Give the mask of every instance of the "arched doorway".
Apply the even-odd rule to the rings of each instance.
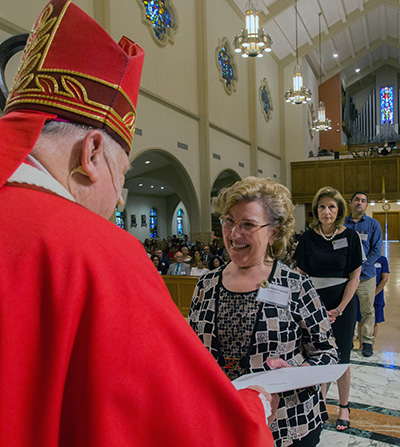
[[[220,172],[214,181],[212,186],[211,193],[211,200],[218,195],[220,190],[226,187],[232,186],[236,181],[241,180],[241,178],[239,174],[233,170],[227,169]],[[212,213],[212,229],[215,237],[222,237],[222,233],[218,217],[215,213]]]
[[[200,231],[197,227],[199,222],[199,204],[196,192],[189,174],[180,162],[166,150],[159,148],[152,148],[143,151],[135,155],[131,162],[132,167],[126,176],[125,186],[129,191],[126,209],[128,225],[128,230],[142,241],[150,237],[148,215],[150,209],[156,210],[157,214],[158,231],[157,238],[162,239],[177,233],[177,229],[173,228],[174,216],[178,204],[182,203],[187,213],[188,223],[187,227],[189,231]],[[129,228],[129,223],[133,214],[136,227]]]

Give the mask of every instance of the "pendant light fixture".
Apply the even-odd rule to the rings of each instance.
[[[246,8],[246,28],[241,30],[241,34],[235,36],[234,41],[235,53],[242,53],[242,57],[246,58],[249,57],[263,57],[263,52],[270,52],[271,50],[272,40],[269,34],[264,35],[264,30],[259,27],[259,14],[257,8],[256,0],[248,0]]]
[[[298,15],[297,8],[297,0],[295,0],[295,18],[296,40],[296,64],[294,69],[293,82],[293,87],[290,87],[285,93],[285,98],[286,102],[290,102],[293,104],[303,104],[311,100],[311,96],[312,94],[310,90],[305,88],[303,82],[303,78],[301,72],[301,67],[298,60],[298,32],[297,19]]]
[[[326,116],[325,103],[321,100],[319,104],[318,111],[318,117],[313,123],[312,129],[315,131],[326,131],[332,129],[331,121]],[[319,85],[321,85],[321,28],[321,11],[319,14],[319,66],[320,64],[319,71]]]

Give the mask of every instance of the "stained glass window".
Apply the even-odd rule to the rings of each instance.
[[[236,71],[232,53],[230,49],[228,41],[224,39],[217,49],[217,61],[220,71],[220,77],[223,82],[228,93],[232,93],[236,79]]]
[[[381,115],[381,125],[384,125],[386,123],[393,124],[393,87],[382,87],[380,90]]]
[[[125,227],[124,219],[124,215],[123,212],[118,211],[118,209],[116,209],[116,223],[119,227],[124,229]]]
[[[155,209],[153,208],[151,208],[149,214],[150,234],[150,238],[154,238],[158,236],[157,225],[157,213]]]
[[[182,209],[178,209],[177,214],[177,235],[179,236],[183,236],[184,232],[183,231],[183,217],[184,213]]]
[[[168,4],[168,0],[142,0],[142,3],[145,9],[146,15],[146,20],[150,23],[155,36],[160,42],[166,41],[169,36],[171,29],[175,28],[175,21],[173,12],[171,8]]]
[[[268,123],[271,117],[271,111],[273,110],[271,96],[266,78],[265,78],[261,81],[261,85],[259,90],[260,100],[262,105],[264,117]]]

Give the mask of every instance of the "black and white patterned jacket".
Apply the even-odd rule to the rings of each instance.
[[[261,372],[269,369],[266,362],[267,357],[281,358],[294,367],[307,363],[311,365],[337,364],[338,354],[332,330],[327,313],[310,279],[291,269],[279,261],[275,261],[269,280],[271,284],[279,285],[290,289],[288,307],[284,308],[260,302],[258,306],[257,317],[247,358],[242,359],[246,372]],[[328,418],[319,386],[280,393],[280,399],[276,420],[271,424],[276,446],[290,445],[293,439],[301,439]],[[189,315],[190,324],[205,345],[216,359],[220,366],[224,369],[225,361],[220,351],[217,326],[219,297],[224,266],[204,275],[199,279],[194,292]]]

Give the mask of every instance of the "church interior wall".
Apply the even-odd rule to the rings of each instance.
[[[33,24],[39,16],[47,2],[35,0],[27,2],[7,0],[2,0],[1,5],[1,10],[0,14],[2,18],[15,25],[24,30],[28,33],[31,29]],[[77,0],[75,3],[90,15],[93,15],[93,0]]]
[[[250,175],[250,152],[249,145],[233,137],[227,135],[217,130],[210,129],[210,163],[211,167],[210,171],[211,185],[222,170],[231,169],[236,172],[242,178]],[[214,154],[220,157],[220,159],[215,158]]]
[[[197,83],[195,17],[194,2],[180,1],[173,2],[176,19],[176,30],[173,34],[173,43],[168,42],[164,45],[157,44],[152,36],[152,32],[147,24],[143,23],[143,8],[137,0],[111,0],[111,35],[118,41],[121,35],[125,35],[138,43],[145,51],[145,56],[141,83],[141,87],[168,101],[196,114],[198,109],[197,100]]]
[[[173,234],[177,234],[177,221],[176,214],[179,208],[183,210],[183,226],[184,234],[190,234],[191,230],[191,224],[188,211],[182,201],[176,202],[175,198],[152,196],[142,196],[131,194],[128,197],[126,206],[124,211],[125,217],[125,226],[126,230],[141,241],[150,238],[149,213],[150,209],[154,208],[157,212],[157,221],[158,239],[162,240]],[[146,222],[147,226],[141,226],[141,215],[146,215]],[[131,216],[136,215],[136,227],[131,226]]]
[[[271,54],[264,54],[264,57],[256,61],[256,81],[255,90],[257,97],[256,101],[257,119],[257,132],[258,146],[267,151],[275,154],[280,157],[281,151],[280,128],[280,122],[279,124],[281,101],[280,94],[284,94],[279,90],[279,72],[277,63]],[[259,91],[262,82],[265,77],[270,93],[272,108],[269,121],[267,122],[263,114]]]
[[[188,173],[198,195],[200,188],[199,159],[198,134],[198,121],[194,118],[174,110],[165,105],[161,104],[156,100],[140,95],[138,102],[138,109],[137,128],[142,129],[142,135],[135,135],[133,143],[134,158],[138,156],[145,150],[152,148],[163,148],[180,162]],[[188,146],[186,150],[178,146],[178,142]]]
[[[329,131],[321,132],[319,137],[320,150],[337,151],[341,149],[342,112],[341,95],[341,87],[340,74],[338,73],[320,85],[317,92],[319,94],[319,98],[324,102],[326,109],[330,114],[326,116],[331,120],[332,129]]]
[[[263,152],[259,150],[258,153],[258,177],[268,177],[275,181],[281,182],[281,174],[280,169],[281,163],[279,159]]]
[[[295,222],[295,232],[298,233],[305,230],[306,215],[305,214],[305,205],[303,204],[294,204],[295,206],[294,214]]]
[[[207,1],[207,35],[208,57],[208,88],[209,118],[210,122],[227,130],[239,135],[243,138],[249,139],[249,128],[248,77],[246,60],[234,53],[232,42],[235,34],[243,27],[243,23],[235,12],[228,6],[227,2],[213,2]],[[231,94],[227,93],[223,83],[220,79],[220,70],[217,64],[216,48],[221,44],[223,38],[227,38],[233,57],[235,63],[237,79],[235,83],[235,91]]]
[[[165,198],[154,196],[140,196],[129,194],[124,212],[125,214],[125,226],[126,230],[137,238],[142,241],[150,237],[149,216],[149,212],[151,208],[155,208],[157,211],[159,238],[164,239],[170,234],[168,230],[167,207],[167,199]],[[131,215],[136,215],[136,227],[131,227]],[[141,216],[146,215],[146,222],[147,226],[141,226]]]
[[[101,8],[105,8],[102,16],[112,36],[117,40],[124,34],[141,44],[146,52],[144,67],[138,102],[137,128],[142,130],[142,135],[134,135],[133,151],[136,156],[154,148],[165,150],[181,164],[193,183],[198,204],[204,203],[205,180],[201,173],[208,172],[206,181],[210,190],[217,175],[224,170],[232,168],[242,178],[258,171],[258,175],[284,182],[290,188],[290,162],[307,160],[310,152],[316,155],[319,145],[319,135],[310,135],[310,118],[308,105],[293,105],[283,102],[284,90],[291,86],[295,60],[280,68],[273,54],[267,54],[261,59],[248,61],[233,53],[237,76],[235,92],[228,95],[220,79],[220,75],[216,60],[216,49],[222,37],[227,37],[233,52],[232,39],[243,26],[243,20],[229,1],[205,1],[205,31],[207,50],[207,68],[203,77],[198,57],[198,3],[178,0],[172,2],[176,14],[177,28],[171,43],[161,46],[156,43],[148,26],[144,23],[141,2],[137,0],[74,0],[77,5],[93,16]],[[6,20],[17,30],[29,30],[46,2],[45,0],[33,0],[26,2],[19,0],[2,0],[0,19]],[[305,86],[311,89],[315,114],[318,107],[318,80],[307,59],[303,57],[300,61]],[[273,105],[271,120],[267,123],[262,113],[258,92],[262,78],[267,79]],[[385,76],[389,76],[397,96],[398,83],[396,70],[383,67],[377,72],[376,85],[389,82]],[[170,215],[179,197],[172,200],[160,198],[160,209],[165,209],[165,214]],[[200,147],[200,130],[203,122],[210,124],[207,134],[208,148]],[[207,109],[200,111],[199,102],[199,83],[205,83]],[[207,170],[201,165],[201,150],[209,150]],[[129,195],[128,206],[134,197],[148,208],[149,198]],[[250,119],[257,119],[257,135],[251,135]],[[172,225],[170,216],[164,230],[166,235]],[[256,107],[249,99],[249,94],[256,94]],[[9,36],[4,27],[0,32],[0,38]],[[254,78],[255,86],[249,89],[249,80]],[[209,232],[208,228],[197,228],[193,231]],[[187,146],[187,150],[178,147],[178,141]],[[255,62],[255,68],[252,73],[249,62]],[[256,166],[251,167],[250,163],[255,155]],[[16,63],[12,62],[10,72],[16,69]],[[302,213],[300,206],[297,212],[302,220]],[[200,216],[205,213],[200,204]],[[214,158],[213,154],[218,154],[221,159]],[[397,109],[394,120],[398,122]],[[11,80],[11,74],[6,77]]]

